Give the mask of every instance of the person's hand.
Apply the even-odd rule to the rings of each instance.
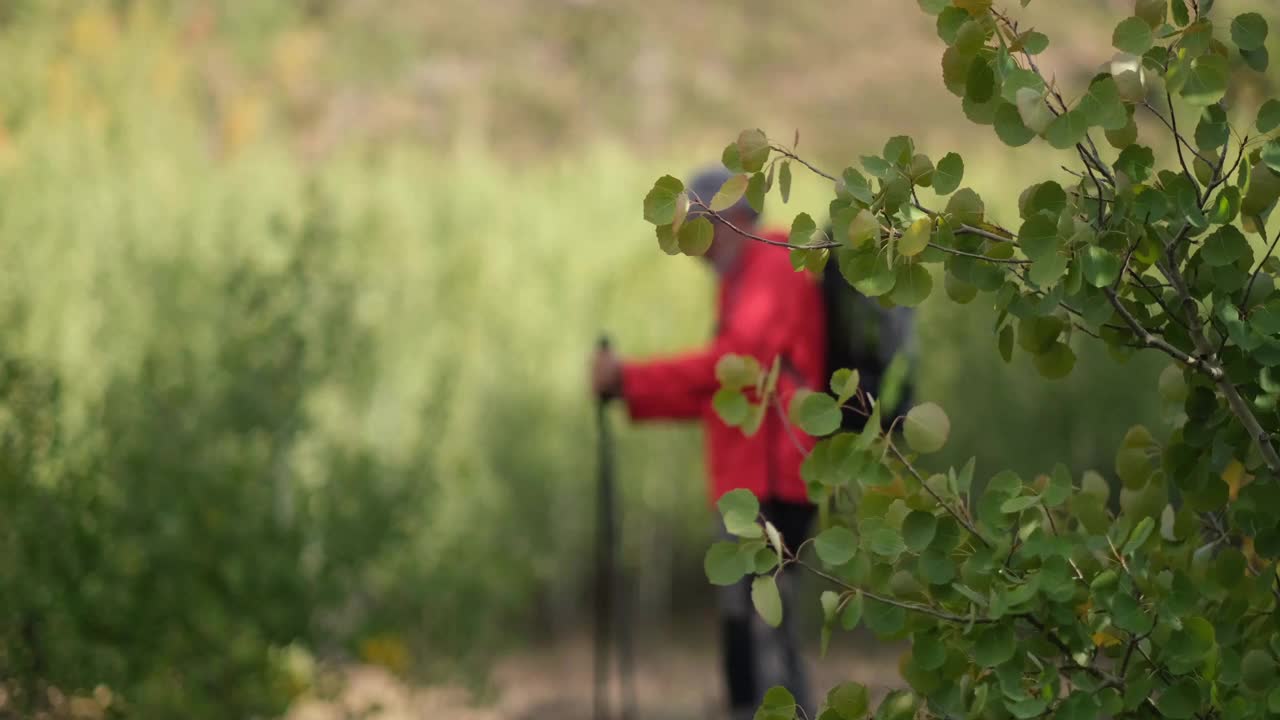
[[[615,397],[620,394],[621,387],[622,371],[621,361],[613,351],[608,349],[597,350],[592,358],[590,371],[591,379],[591,389],[594,396],[604,398]]]

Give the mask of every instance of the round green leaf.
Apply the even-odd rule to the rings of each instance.
[[[1084,256],[1083,268],[1084,278],[1092,285],[1099,288],[1110,287],[1119,276],[1121,268],[1121,259],[1111,252],[1100,246],[1095,245],[1088,248]]]
[[[865,603],[864,614],[864,622],[869,629],[881,636],[889,636],[901,631],[905,623],[906,616],[903,608],[868,598]]]
[[[747,398],[741,391],[728,388],[722,388],[713,395],[712,402],[713,408],[721,420],[727,425],[733,427],[740,426],[747,418],[750,408]]]
[[[915,221],[904,231],[898,243],[898,252],[905,257],[912,257],[919,254],[927,247],[931,237],[932,227],[932,220],[926,217]]]
[[[644,216],[645,220],[656,225],[670,225],[674,221],[678,196],[684,191],[683,183],[678,179],[668,175],[660,178],[646,196],[644,202]]]
[[[744,170],[751,173],[760,171],[767,160],[770,152],[770,147],[765,133],[759,129],[743,130],[739,136],[737,144],[739,159]]]
[[[676,236],[672,225],[660,225],[655,228],[659,246],[667,255],[676,255],[680,254],[680,250]]]
[[[856,628],[860,621],[863,613],[863,595],[861,591],[857,591],[846,603],[843,611],[841,614],[841,626],[846,630],[852,630]]]
[[[1141,18],[1135,17],[1129,17],[1119,23],[1113,32],[1113,46],[1121,51],[1137,55],[1142,55],[1153,46],[1154,38],[1151,26]]]
[[[888,263],[886,255],[874,249],[861,252],[845,252],[838,255],[841,275],[860,292],[867,296],[874,297],[886,294],[892,290],[897,280],[897,275],[894,270]]]
[[[922,265],[913,263],[900,266],[897,271],[895,283],[889,298],[897,305],[907,307],[914,307],[923,302],[931,293],[933,285],[932,277],[928,270]]]
[[[1012,623],[991,625],[978,636],[973,649],[973,658],[976,663],[984,667],[993,667],[1003,664],[1013,657],[1017,646],[1017,640]]]
[[[1268,23],[1259,13],[1249,12],[1235,17],[1231,24],[1231,34],[1233,42],[1243,51],[1250,51],[1262,49],[1268,34]]]
[[[757,576],[752,584],[751,593],[752,602],[758,614],[769,625],[776,628],[781,624],[783,610],[780,595],[774,577],[770,575]]]
[[[747,537],[759,537],[761,533],[757,520],[759,515],[759,501],[751,491],[744,489],[736,489],[724,494],[717,502],[717,507],[720,512],[727,531],[735,535]]]
[[[750,176],[746,174],[737,174],[727,179],[708,204],[712,211],[719,212],[729,209],[743,197],[750,181]]]
[[[825,393],[809,392],[807,393],[797,393],[792,399],[789,413],[791,420],[809,435],[819,437],[827,435],[838,429],[842,420],[842,414],[834,399]]]
[[[942,551],[931,548],[922,553],[918,561],[917,566],[922,578],[930,584],[939,586],[949,584],[954,580],[956,572],[955,564],[948,554]]]
[[[921,9],[928,14],[936,16],[940,14],[944,9],[950,6],[950,0],[918,0]]]
[[[958,188],[964,177],[964,166],[963,159],[957,153],[948,153],[938,163],[934,172],[932,188],[940,195],[948,195]]]
[[[936,452],[945,445],[950,431],[950,421],[944,410],[935,403],[930,402],[915,406],[909,411],[904,423],[904,432],[908,443],[914,451],[926,454]]]
[[[994,117],[994,125],[995,131],[1000,140],[1011,147],[1020,147],[1027,144],[1035,137],[1035,133],[1025,125],[1017,107],[1011,103],[1005,102],[997,107]]]
[[[1073,368],[1076,360],[1076,356],[1073,350],[1063,342],[1055,342],[1048,351],[1034,357],[1034,364],[1038,372],[1047,379],[1060,379],[1067,376]]]
[[[923,670],[936,670],[942,667],[946,659],[947,649],[941,640],[933,633],[916,633],[912,642],[912,655],[918,667]]]
[[[707,552],[704,559],[704,570],[708,579],[712,584],[720,586],[730,586],[737,582],[748,572],[748,568],[739,554],[739,549],[737,543],[727,542],[716,542]]]
[[[714,227],[708,218],[704,216],[700,216],[691,221],[687,222],[681,227],[677,237],[677,242],[681,252],[691,256],[701,256],[709,249],[714,238]]]
[[[870,702],[869,692],[865,686],[855,682],[845,682],[832,689],[827,695],[827,705],[832,709],[844,720],[863,720],[868,711]]]
[[[931,513],[917,510],[910,513],[903,519],[902,532],[906,546],[916,552],[924,551],[932,541],[937,528],[937,518]]]
[[[946,209],[947,213],[953,215],[958,222],[969,225],[978,225],[982,223],[985,215],[985,207],[979,195],[970,188],[962,188],[953,194],[949,200]]]
[[[1276,679],[1276,662],[1268,651],[1255,648],[1244,655],[1241,665],[1241,675],[1246,687],[1255,692],[1263,692],[1273,687]]]
[[[984,59],[980,57],[971,61],[966,79],[965,92],[965,98],[974,104],[982,104],[988,102],[994,96],[996,79],[990,64]]]
[[[873,553],[887,558],[896,559],[905,549],[905,543],[898,531],[890,527],[882,526],[873,530],[867,538],[868,546]]]
[[[1036,213],[1028,218],[1021,227],[1018,234],[1019,244],[1024,254],[1033,261],[1046,258],[1051,254],[1056,254],[1060,244],[1058,225],[1055,219],[1043,213]]]
[[[817,553],[822,562],[832,567],[843,565],[853,558],[856,552],[858,541],[853,532],[844,527],[832,527],[819,534],[814,542]]]
[[[1280,100],[1271,99],[1265,102],[1260,109],[1258,115],[1256,123],[1259,131],[1265,134],[1268,134],[1280,127]]]
[[[1236,227],[1227,225],[1222,227],[1212,235],[1205,239],[1200,254],[1206,263],[1213,267],[1229,266],[1250,253],[1250,247],[1248,241]]]
[[[1214,104],[1222,99],[1226,92],[1229,74],[1229,67],[1227,59],[1215,53],[1199,56],[1192,61],[1181,94],[1184,100],[1194,106],[1202,107]]]
[[[1170,687],[1164,690],[1156,704],[1161,714],[1172,720],[1189,720],[1200,710],[1201,700],[1199,687],[1192,678],[1183,678]]]
[[[1041,503],[1041,498],[1036,495],[1028,495],[1011,498],[1002,503],[1000,507],[1001,512],[1008,514],[1015,514]]]
[[[1045,138],[1055,149],[1068,149],[1073,147],[1084,139],[1088,131],[1089,125],[1089,117],[1079,109],[1075,109],[1060,115],[1051,122],[1045,131]]]

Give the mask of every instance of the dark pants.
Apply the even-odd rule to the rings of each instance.
[[[778,581],[784,609],[782,625],[778,628],[768,627],[754,610],[750,596],[751,575],[734,585],[720,588],[718,601],[722,627],[722,653],[732,718],[751,718],[767,690],[776,685],[787,687],[810,718],[815,708],[810,701],[806,677],[796,638],[795,601],[797,576],[793,567],[780,574]],[[788,547],[794,549],[806,538],[815,512],[813,505],[770,501],[761,503],[762,515],[778,529]],[[721,525],[720,534],[728,535]]]

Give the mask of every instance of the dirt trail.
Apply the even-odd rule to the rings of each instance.
[[[476,704],[465,689],[443,686],[409,687],[378,667],[357,666],[346,669],[346,688],[338,699],[326,702],[314,699],[300,700],[286,720],[405,720],[411,719],[485,720],[589,720],[591,713],[592,662],[590,638],[584,635],[554,645],[509,655],[496,663],[492,674],[497,697],[488,704]],[[637,658],[636,692],[639,709],[637,720],[720,720],[722,690],[714,639],[665,635],[643,639]],[[856,637],[839,646],[833,646],[826,659],[819,661],[815,647],[807,654],[814,687],[822,692],[844,680],[857,680],[869,686],[878,699],[888,688],[901,685],[896,663],[902,647],[881,645],[867,637]]]

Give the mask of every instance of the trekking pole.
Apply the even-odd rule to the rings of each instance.
[[[607,720],[606,699],[608,688],[610,634],[617,632],[620,677],[623,695],[622,720],[633,720],[635,703],[632,676],[633,672],[629,626],[618,618],[615,610],[614,593],[617,583],[616,573],[617,543],[616,501],[612,438],[607,416],[607,404],[610,398],[603,394],[597,398],[598,466],[595,635],[593,717],[597,720]],[[609,339],[601,336],[598,346],[601,351],[609,350]]]

